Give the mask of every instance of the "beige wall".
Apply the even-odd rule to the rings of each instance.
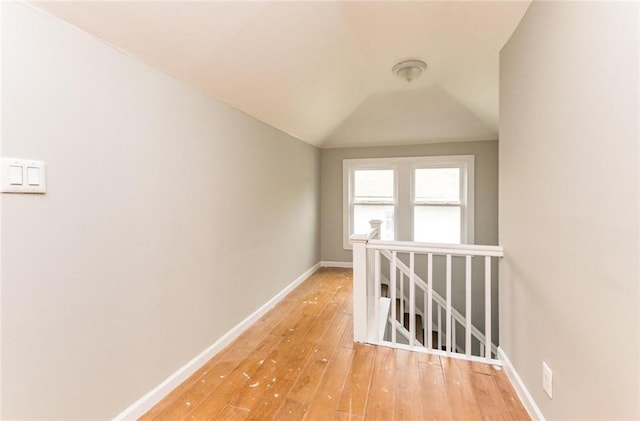
[[[117,415],[319,261],[319,151],[128,57],[88,35],[19,4],[4,4],[3,23],[2,156],[46,160],[48,187],[47,195],[2,195],[2,383],[3,419],[106,419]]]
[[[639,358],[640,327],[638,323],[639,293],[639,192],[638,3],[533,2],[514,35],[501,53],[500,120],[500,242],[505,251],[501,275],[501,345],[547,419],[640,419]],[[543,360],[553,369],[554,399],[547,398],[541,387]]]
[[[321,150],[321,258],[326,261],[352,261],[352,250],[343,250],[343,229],[343,180],[342,167],[344,159],[361,158],[455,155],[471,154],[475,156],[475,244],[497,245],[498,235],[498,218],[497,214],[498,198],[498,141],[483,141],[481,142],[459,142],[388,147],[339,148]]]

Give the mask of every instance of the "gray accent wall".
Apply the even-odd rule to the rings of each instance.
[[[456,142],[387,147],[338,148],[321,150],[321,256],[323,261],[352,262],[352,251],[343,249],[343,159],[394,157],[459,155],[475,155],[475,244],[498,245],[498,141],[479,141],[477,142]]]
[[[550,420],[569,419],[640,419],[640,309],[639,230],[640,226],[639,127],[639,4],[635,2],[533,2],[500,57],[500,243],[506,252],[501,267],[501,345],[545,417]],[[542,365],[545,361],[553,371],[553,400],[542,390]]]
[[[47,195],[2,195],[2,419],[110,419],[129,406],[213,343],[319,261],[319,150],[271,127],[129,57],[85,33],[19,3],[4,2],[2,26],[2,156],[46,160]]]

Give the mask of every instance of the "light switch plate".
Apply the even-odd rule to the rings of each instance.
[[[22,185],[23,183],[23,176],[24,178],[23,170],[24,170],[22,166],[18,165],[10,165],[9,170],[10,178],[9,183],[12,185]]]
[[[2,158],[0,164],[0,177],[1,191],[4,193],[31,193],[42,194],[46,192],[46,172],[45,163],[41,161],[11,158]],[[21,178],[16,176],[20,172],[16,169],[21,167]]]

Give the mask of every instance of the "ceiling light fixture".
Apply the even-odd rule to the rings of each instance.
[[[427,67],[426,63],[420,60],[414,59],[402,61],[393,66],[392,70],[393,74],[400,78],[409,82],[419,77]]]

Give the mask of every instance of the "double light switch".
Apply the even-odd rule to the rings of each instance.
[[[2,192],[9,193],[46,193],[46,182],[45,163],[41,161],[28,160],[11,158],[2,158],[0,176],[2,188]]]

